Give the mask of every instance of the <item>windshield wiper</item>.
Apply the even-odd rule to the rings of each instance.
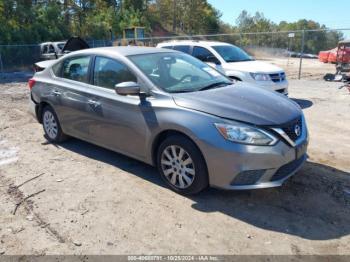
[[[241,60],[227,60],[225,61],[229,63],[238,62],[253,61],[253,60],[254,59],[245,59]]]
[[[188,89],[186,90],[182,90],[168,91],[170,93],[184,93],[193,92],[196,90]]]
[[[207,86],[203,87],[199,89],[198,90],[198,91],[202,91],[211,89],[215,88],[222,87],[229,85],[233,84],[232,83],[224,82],[216,82],[218,83],[214,83]]]

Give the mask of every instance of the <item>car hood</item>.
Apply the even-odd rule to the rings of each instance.
[[[228,70],[234,70],[246,72],[257,73],[272,73],[281,72],[285,71],[281,68],[272,64],[260,61],[245,61],[243,62],[236,62],[226,63],[225,65],[225,69]]]
[[[283,95],[246,84],[239,83],[229,86],[203,91],[173,94],[173,99],[177,105],[186,108],[203,112],[227,119],[235,120],[261,126],[272,126],[284,124],[296,118],[302,114],[301,108],[294,102]]]
[[[84,40],[79,37],[71,37],[66,43],[62,50],[62,53],[66,53],[81,50],[90,48],[89,47],[89,46]]]

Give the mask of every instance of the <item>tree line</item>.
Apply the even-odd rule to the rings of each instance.
[[[39,43],[45,41],[56,41],[66,39],[73,35],[88,39],[117,39],[121,37],[123,28],[135,26],[144,26],[148,35],[153,35],[160,28],[168,35],[226,34],[236,33],[240,36],[232,37],[232,41],[244,46],[251,45],[287,48],[298,52],[301,47],[301,34],[297,34],[292,44],[285,34],[267,34],[253,35],[239,34],[243,33],[287,31],[317,29],[326,29],[326,26],[311,20],[301,20],[291,23],[283,21],[277,24],[266,18],[259,12],[253,15],[244,10],[236,20],[234,25],[224,23],[221,19],[221,13],[205,0],[0,0],[0,45],[9,44],[22,44]],[[321,50],[333,48],[343,37],[342,33],[333,31],[308,32],[305,39],[305,52],[316,53]]]

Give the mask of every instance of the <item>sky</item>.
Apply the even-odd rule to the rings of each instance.
[[[257,11],[262,12],[265,17],[277,23],[281,21],[293,22],[302,19],[309,19],[317,21],[321,24],[325,24],[329,28],[350,28],[350,0],[208,0],[209,3],[213,5],[216,9],[220,10],[222,14],[222,20],[227,23],[235,25],[236,20],[242,10],[246,10],[253,15]],[[350,31],[347,31],[345,35],[350,36]]]

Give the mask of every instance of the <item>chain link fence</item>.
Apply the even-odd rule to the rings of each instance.
[[[350,28],[348,29],[306,30],[275,32],[257,32],[226,34],[219,34],[184,36],[177,36],[151,37],[140,39],[127,39],[123,41],[99,40],[88,40],[89,47],[101,47],[119,45],[123,42],[133,45],[135,44],[149,46],[156,46],[158,43],[166,41],[189,40],[195,40],[219,41],[233,44],[244,49],[252,56],[258,60],[263,60],[284,68],[289,78],[294,79],[306,78],[311,79],[319,79],[327,73],[335,73],[335,65],[318,62],[317,55],[319,51],[336,48],[339,38],[350,38]],[[0,76],[2,76],[16,72],[32,72],[32,67],[34,63],[40,61],[40,48],[39,44],[31,44],[29,45],[0,45]]]

